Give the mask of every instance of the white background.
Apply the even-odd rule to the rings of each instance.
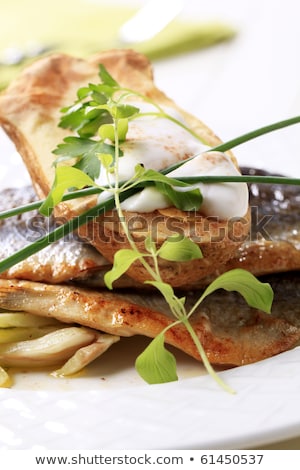
[[[299,395],[300,387],[299,351],[294,351],[269,361],[229,372],[226,377],[239,392],[235,398],[225,396],[223,391],[215,390],[214,385],[205,376],[196,380],[189,378],[176,385],[168,384],[163,390],[128,382],[123,377],[122,388],[118,391],[116,378],[105,386],[100,397],[95,392],[86,390],[79,400],[73,389],[71,395],[52,394],[43,389],[37,392],[28,391],[20,396],[20,390],[1,391],[1,409],[0,440],[5,448],[67,448],[69,432],[72,432],[72,444],[79,449],[97,445],[97,433],[105,435],[101,443],[108,448],[138,446],[146,449],[148,437],[158,444],[185,448],[201,446],[201,442],[213,443],[209,433],[225,445],[248,446],[269,444],[273,441],[300,435]],[[181,17],[206,21],[217,19],[231,23],[239,32],[234,40],[211,48],[154,62],[156,84],[186,110],[196,115],[207,124],[225,141],[251,130],[300,113],[300,9],[298,0],[187,0]],[[300,139],[299,124],[239,147],[235,152],[240,164],[253,164],[272,171],[300,176]],[[12,145],[2,137],[1,153],[14,156]],[[115,4],[122,3],[139,5],[145,2],[115,0]],[[162,438],[157,433],[157,424],[159,417],[163,419],[161,426]],[[39,429],[41,440],[35,443],[34,429]],[[295,439],[289,444],[300,449],[300,440]],[[12,181],[17,172],[13,169],[11,175],[7,174],[7,181]],[[99,421],[95,414],[96,407],[101,411]],[[0,167],[3,171],[7,164],[2,161]],[[273,444],[282,449],[286,444]],[[248,426],[248,436],[242,432]],[[183,421],[176,420],[178,412]],[[231,432],[236,439],[232,445]],[[83,437],[80,433],[80,426],[85,433]],[[199,407],[199,402],[205,403],[205,407]],[[84,440],[89,435],[90,442]]]
[[[156,61],[153,65],[157,85],[184,108],[204,121],[224,141],[259,127],[300,114],[300,29],[299,25],[300,11],[300,3],[296,0],[185,0],[181,18],[198,21],[220,20],[232,25],[238,32],[234,40],[206,49]],[[299,125],[263,137],[237,148],[235,152],[240,164],[250,164],[254,160],[257,165],[268,170],[300,175]],[[144,5],[146,0],[111,0],[109,4]],[[1,145],[6,154],[13,148],[6,142]],[[85,0],[100,4],[103,0]]]
[[[186,0],[182,14],[183,18],[206,21],[218,19],[229,23],[238,31],[235,40],[208,49],[154,62],[154,69],[157,84],[183,107],[197,116],[212,128],[224,141],[261,126],[293,116],[300,113],[300,3],[296,0]],[[255,161],[274,171],[289,171],[289,162],[294,169],[297,160],[300,176],[299,141],[299,126],[296,128],[280,131],[239,148],[235,152],[241,164],[250,162],[255,154]],[[133,2],[139,4],[146,2]]]

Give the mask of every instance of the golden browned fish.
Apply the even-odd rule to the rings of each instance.
[[[46,248],[22,261],[5,272],[0,273],[0,278],[12,278],[52,283],[68,282],[74,279],[78,282],[104,286],[103,276],[112,265],[92,246],[74,233],[53,243]],[[35,210],[11,217],[0,219],[0,261],[40,238],[66,221],[62,218],[52,216],[48,219]],[[28,204],[37,200],[37,196],[31,186],[17,188],[8,188],[0,191],[0,212]],[[138,283],[125,275],[115,283],[117,287],[135,287]]]
[[[232,261],[233,265],[238,265],[243,268],[247,269],[257,275],[294,270],[300,270],[300,190],[298,186],[279,184],[249,184],[251,212],[252,216],[252,224],[248,239],[242,246],[234,257],[238,262]],[[270,173],[260,170],[248,168],[244,168],[242,173],[253,175],[263,175],[270,176]],[[231,260],[228,267],[231,268]]]
[[[299,297],[300,277],[296,276],[288,281],[274,280],[275,299],[272,316],[248,307],[240,297],[234,294],[220,291],[207,298],[191,318],[192,325],[204,348],[211,363],[228,366],[248,364],[274,355],[293,347],[300,338],[300,306]],[[169,311],[161,295],[156,293],[140,293],[134,292],[125,294],[111,293],[106,290],[92,290],[62,285],[50,285],[28,281],[0,280],[0,308],[11,310],[20,310],[42,316],[50,316],[66,323],[76,323],[117,336],[127,336],[140,335],[154,337],[173,321]],[[166,342],[199,360],[199,355],[189,334],[183,325],[178,325],[166,332]],[[193,304],[200,292],[189,293],[187,302]]]
[[[100,253],[89,244],[80,239],[76,234],[71,234],[32,256],[12,267],[6,273],[1,273],[0,277],[16,278],[53,283],[70,281],[70,279],[84,277],[87,272],[102,268],[107,262]],[[40,215],[38,211],[36,211],[0,220],[0,259],[4,259],[29,244],[35,241],[60,225],[63,221],[55,217],[46,218]],[[0,212],[35,201],[37,198],[32,188],[28,187],[5,189],[0,192]]]

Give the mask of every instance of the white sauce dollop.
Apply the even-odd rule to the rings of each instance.
[[[162,117],[142,116],[130,122],[126,140],[120,146],[124,154],[119,160],[119,181],[129,180],[134,174],[136,164],[143,164],[146,169],[160,170],[194,155],[198,155],[167,175],[171,177],[210,175],[230,176],[240,174],[231,160],[227,155],[219,152],[207,152],[208,147],[201,143],[187,131],[168,119]],[[192,186],[200,188],[204,200],[199,211],[207,216],[216,216],[222,219],[245,216],[248,208],[248,191],[246,183],[224,183],[204,184],[200,183]],[[122,204],[122,208],[127,211],[140,212],[151,212],[157,209],[163,209],[171,206],[169,199],[152,186],[144,189],[139,193],[125,200]],[[153,105],[145,103],[134,103],[143,113],[157,111]],[[106,170],[102,169],[96,183],[103,186],[108,184]],[[182,116],[172,109],[164,108],[166,112],[184,124]],[[99,202],[105,200],[108,196],[108,192],[100,194]],[[115,180],[110,174],[111,182]]]

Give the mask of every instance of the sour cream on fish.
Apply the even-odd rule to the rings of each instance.
[[[136,164],[142,164],[147,169],[160,170],[197,154],[195,158],[185,163],[177,169],[169,173],[170,177],[210,175],[219,175],[228,176],[240,174],[228,156],[219,152],[207,152],[208,148],[188,132],[169,119],[149,115],[139,117],[130,122],[126,140],[120,145],[123,155],[119,160],[119,181],[127,180],[133,176]],[[246,214],[248,206],[248,191],[246,183],[226,183],[204,184],[200,183],[192,186],[200,189],[204,199],[200,209],[205,216],[215,216],[225,219],[233,217],[241,217]],[[163,209],[171,206],[170,200],[153,187],[148,187],[137,194],[125,200],[122,204],[123,210],[138,212],[151,212],[157,209]],[[148,113],[157,111],[153,105],[145,103],[132,103],[139,108],[141,113]],[[96,183],[100,185],[108,185],[106,170],[102,169]],[[173,109],[163,108],[167,113],[180,122],[184,123],[182,116]],[[109,195],[105,192],[100,195],[99,202],[105,200]],[[112,183],[114,180],[113,175],[109,175]]]

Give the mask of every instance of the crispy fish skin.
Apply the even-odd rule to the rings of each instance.
[[[167,106],[179,111],[191,129],[199,135],[207,145],[214,146],[221,142],[205,124],[180,108],[160,90],[154,84],[151,64],[145,56],[131,50],[112,50],[97,54],[89,59],[85,60],[61,54],[53,54],[35,62],[24,70],[16,80],[12,82],[0,97],[0,123],[8,135],[13,140],[27,167],[37,194],[44,198],[50,191],[54,177],[53,163],[54,157],[51,151],[71,132],[58,127],[61,108],[72,104],[77,98],[76,91],[90,82],[99,83],[98,71],[100,62],[104,65],[112,76],[123,86],[145,95],[161,106]],[[249,212],[234,222],[226,220],[215,221],[214,232],[225,234],[220,241],[212,244],[212,234],[202,229],[202,225],[208,227],[210,223],[199,211],[199,215],[203,222],[197,225],[197,232],[194,239],[185,223],[186,213],[181,213],[173,207],[168,210],[168,214],[158,213],[162,221],[160,227],[165,227],[170,220],[178,221],[183,224],[185,234],[193,239],[202,248],[204,255],[203,259],[180,262],[159,260],[162,279],[176,287],[200,278],[214,271],[216,266],[224,264],[236,251],[249,231]],[[127,241],[113,232],[107,223],[108,242],[96,234],[102,233],[103,218],[101,216],[79,231],[105,258],[112,262],[115,254],[120,249],[128,247]],[[57,214],[69,218],[73,217],[95,205],[97,197],[91,197],[58,205]],[[128,269],[127,274],[138,282],[142,282],[150,277],[141,262],[137,261]],[[148,226],[148,235],[151,235],[152,223],[157,214],[152,212],[143,214],[144,219]],[[158,248],[168,236],[164,228],[155,233]],[[237,167],[236,159],[228,152],[233,162]],[[133,238],[141,236],[133,232]],[[130,212],[127,217],[133,217]]]
[[[0,273],[0,278],[9,279],[18,279],[49,283],[53,284],[70,282],[75,278],[77,282],[90,284],[89,279],[97,278],[97,286],[104,286],[104,274],[111,268],[111,264],[92,246],[76,234],[72,233],[22,261],[4,272]],[[65,222],[65,218],[58,218],[53,216],[45,217],[35,210],[8,218],[0,219],[0,260],[4,259],[38,239]],[[0,212],[28,204],[37,200],[37,196],[31,186],[17,188],[7,188],[0,191]],[[136,287],[137,283],[125,275],[115,283],[115,287]]]
[[[252,223],[248,238],[228,263],[227,270],[237,266],[246,269],[259,276],[276,272],[282,272],[300,269],[300,232],[299,228],[300,220],[300,212],[299,208],[300,198],[299,186],[279,184],[253,184],[249,184],[250,201],[252,216]],[[271,174],[265,171],[251,168],[243,168],[243,174],[268,176]]]
[[[300,200],[299,186],[295,185],[273,184],[264,184],[250,183],[249,188],[249,202],[251,210],[251,226],[249,235],[230,260],[221,267],[218,267],[214,273],[202,279],[200,283],[195,284],[199,287],[207,285],[220,274],[235,268],[241,268],[249,271],[256,276],[300,270],[300,212],[299,208]],[[241,168],[243,175],[271,176],[269,172],[253,168]]]
[[[83,278],[91,271],[103,269],[107,262],[100,253],[89,244],[80,239],[75,233],[56,242],[39,252],[14,266],[5,272],[0,274],[1,278],[14,278],[53,283],[67,282],[74,278]],[[35,211],[0,220],[0,259],[4,259],[30,243],[35,241],[63,223],[62,219],[52,217],[48,219]],[[36,196],[32,188],[28,187],[5,189],[0,192],[0,211],[27,204],[36,200]]]
[[[61,285],[49,285],[27,281],[9,280],[0,280],[0,308],[19,310],[42,316],[50,316],[66,323],[78,323],[113,335],[122,336],[144,335],[150,337],[154,337],[173,321],[166,305],[160,294],[131,294],[124,295],[102,291],[97,291]],[[223,296],[220,292],[206,299],[203,304],[191,318],[191,322],[212,364],[234,366],[252,363],[277,354],[293,347],[300,338],[300,327],[285,319],[283,313],[274,305],[275,315],[268,315],[248,307],[235,296],[227,293]],[[199,360],[199,355],[189,334],[182,324],[169,330],[166,334],[166,342]],[[293,306],[295,317],[299,316],[300,311],[299,302]],[[197,293],[193,293],[187,302],[193,302]]]

